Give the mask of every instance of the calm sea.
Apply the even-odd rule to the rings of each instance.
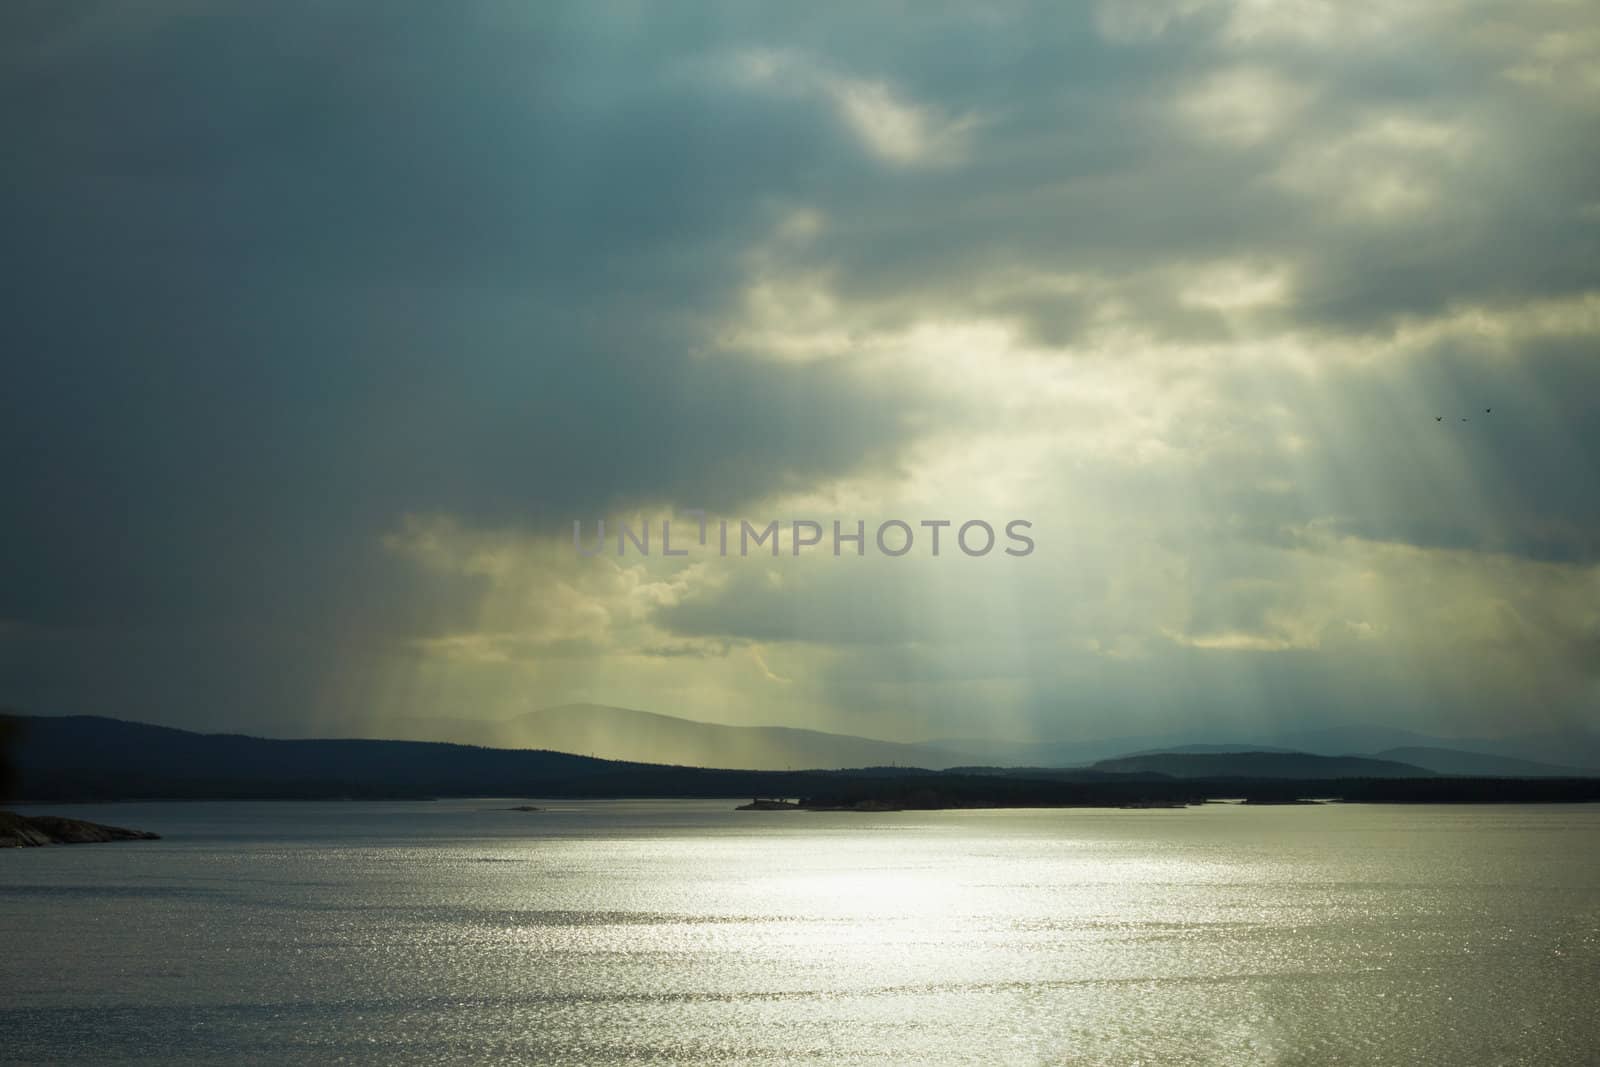
[[[503,810],[515,800],[425,803],[163,803],[55,808],[61,814],[158,831],[164,841],[0,851],[0,1059],[10,1062],[579,1063],[1593,1064],[1600,1061],[1600,807],[1208,807],[1169,811],[1052,810],[880,814],[733,811],[733,802],[551,802],[538,814]]]

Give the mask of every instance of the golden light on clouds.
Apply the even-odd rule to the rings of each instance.
[[[109,697],[194,718],[226,694],[244,717],[488,718],[582,700],[719,721],[809,726],[884,736],[1043,736],[1193,723],[1380,718],[1449,733],[1594,718],[1600,520],[1593,403],[1600,324],[1600,225],[1596,216],[1597,36],[1584,4],[1137,2],[1044,10],[927,11],[911,24],[868,7],[816,20],[737,6],[710,18],[641,7],[624,18],[506,13],[443,37],[424,19],[355,57],[329,13],[194,22],[117,16],[46,26],[7,86],[40,115],[17,139],[17,245],[56,250],[10,280],[27,319],[6,341],[20,359],[0,462],[30,506],[14,519],[0,630],[22,701],[85,710]],[[923,540],[906,557],[813,550],[759,558],[574,551],[572,523],[693,530],[692,508],[714,523],[907,523]],[[1031,522],[1037,552],[925,555],[928,522]],[[301,97],[267,101],[252,88],[282,77],[264,56],[304,52]],[[447,38],[445,63],[415,63]],[[212,56],[239,64],[224,86]]]

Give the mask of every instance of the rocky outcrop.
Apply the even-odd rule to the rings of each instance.
[[[159,840],[159,834],[104,825],[86,821],[53,816],[25,817],[12,812],[0,811],[0,848],[107,842],[123,840]]]

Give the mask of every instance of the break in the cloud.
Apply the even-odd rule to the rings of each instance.
[[[127,713],[169,722],[299,732],[414,715],[497,715],[581,698],[735,722],[785,722],[903,737],[985,733],[1063,737],[1188,723],[1238,726],[1382,718],[1451,734],[1594,722],[1600,691],[1600,433],[1591,399],[1600,387],[1600,47],[1582,5],[1439,3],[1410,4],[1116,3],[1087,8],[1021,4],[913,13],[881,7],[390,4],[382,11],[316,3],[21,6],[0,14],[0,122],[9,155],[0,218],[9,239],[0,434],[8,551],[0,558],[0,698],[40,710]],[[732,519],[1032,519],[1039,547],[1029,558],[576,559],[570,522],[666,515],[695,506]]]

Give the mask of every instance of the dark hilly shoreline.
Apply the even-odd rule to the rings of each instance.
[[[158,834],[57,816],[41,816],[29,817],[6,811],[0,811],[0,848],[13,847],[29,847],[63,844],[99,843],[128,840],[159,840]]]

